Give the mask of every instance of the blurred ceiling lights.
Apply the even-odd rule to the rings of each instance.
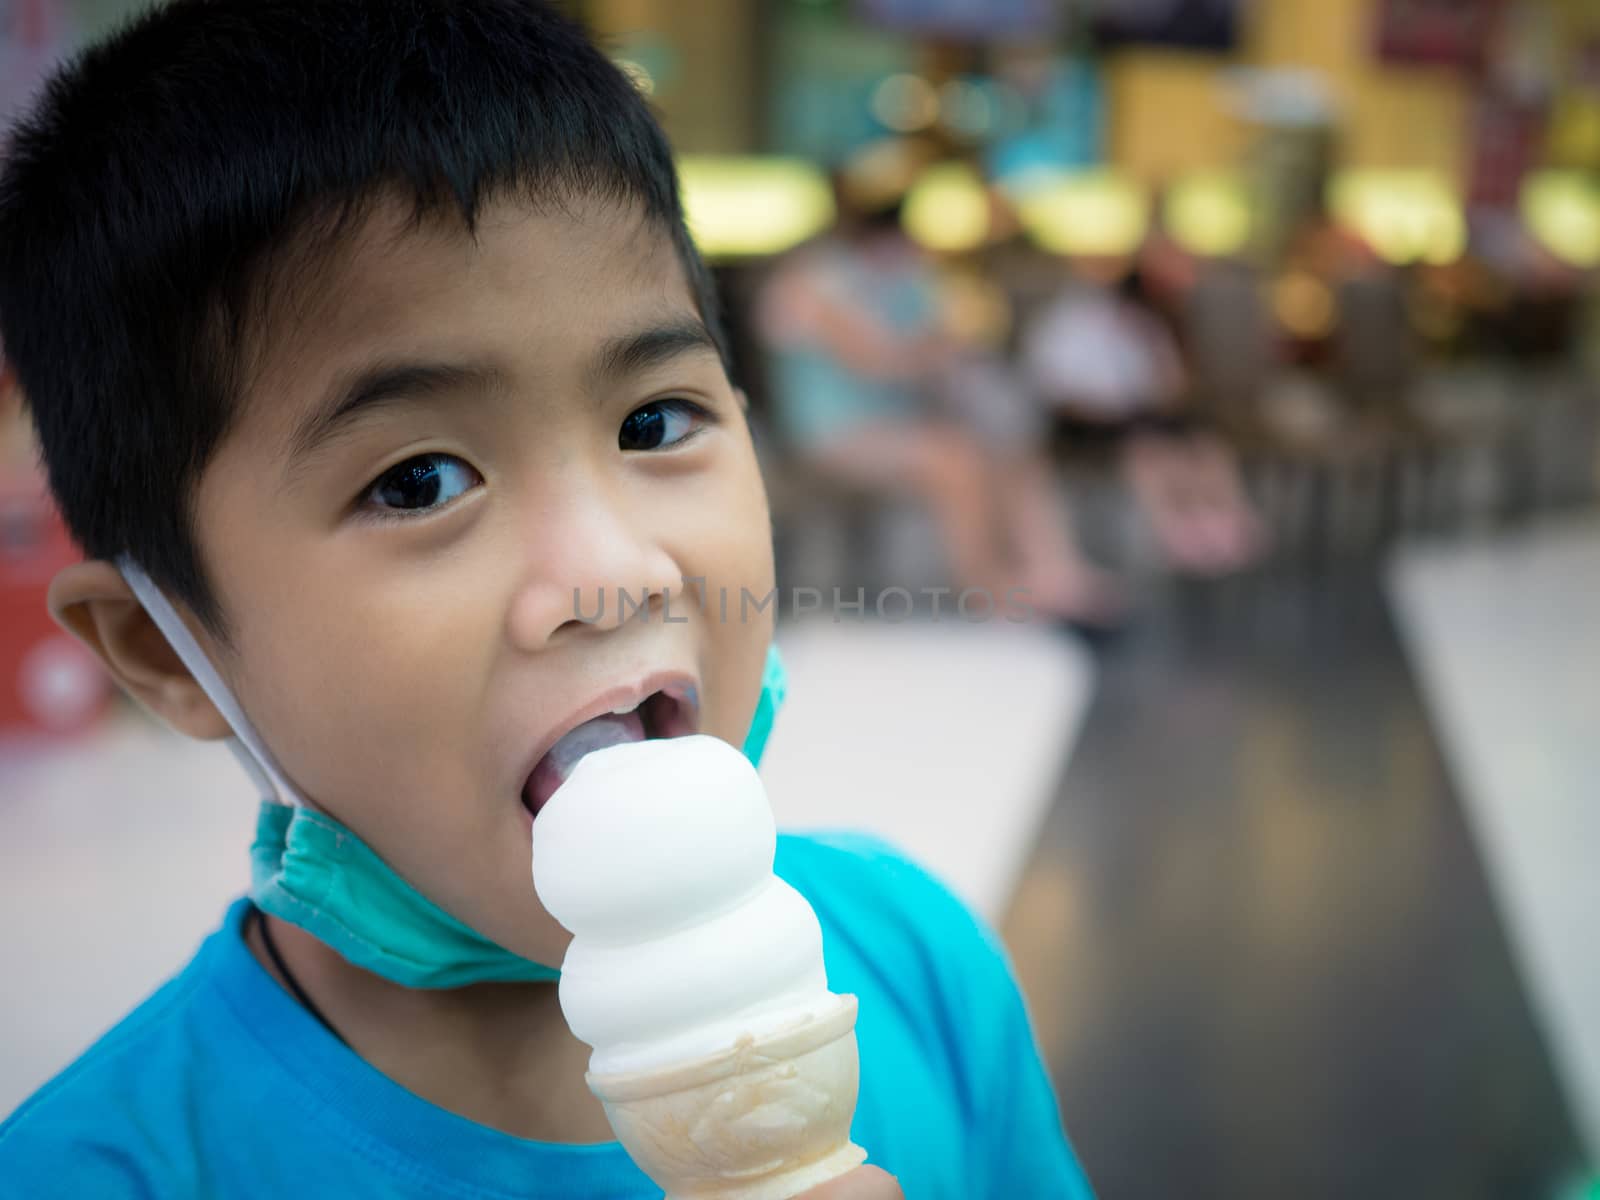
[[[1425,170],[1361,169],[1344,171],[1334,178],[1329,189],[1329,206],[1336,220],[1362,237],[1382,259],[1397,266],[1421,262],[1441,266],[1458,260],[1467,247],[1467,227],[1458,193],[1442,174]]]
[[[1588,268],[1600,265],[1600,193],[1591,177],[1579,171],[1543,171],[1530,176],[1522,187],[1521,204],[1523,218],[1530,232],[1544,248],[1570,266]]]
[[[1134,253],[1145,237],[1149,225],[1150,207],[1147,191],[1134,179],[1111,170],[1062,171],[1042,169],[1027,172],[1007,184],[1022,224],[1034,241],[1046,250],[1065,255],[1116,256]]]
[[[989,196],[981,178],[973,168],[963,163],[947,162],[928,167],[920,176],[907,194],[902,214],[902,223],[909,236],[929,249],[950,252],[969,251],[983,244],[991,229],[991,208]]]
[[[1173,238],[1186,250],[1202,257],[1224,257],[1244,251],[1252,231],[1252,212],[1247,186],[1242,176],[1227,171],[1201,171],[1184,176],[1170,187],[1163,204],[1163,219]]]
[[[799,159],[684,156],[678,160],[687,223],[702,253],[712,259],[777,254],[828,228],[836,217],[833,193],[827,178],[815,165]]]

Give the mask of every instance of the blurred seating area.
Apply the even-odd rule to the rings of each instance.
[[[1358,38],[1382,7],[1347,7],[1344,45],[1317,43],[1317,16],[1296,47],[1340,62],[1346,96],[1316,67],[1270,54],[1271,33],[1238,28],[1228,56],[1121,48],[1044,56],[1001,42],[900,38],[903,72],[856,80],[857,121],[833,123],[827,153],[801,130],[771,131],[810,158],[742,162],[743,180],[784,170],[786,199],[698,161],[685,177],[716,252],[714,214],[738,208],[737,188],[778,214],[810,209],[808,222],[773,225],[771,253],[720,255],[746,385],[767,438],[779,533],[792,535],[796,569],[809,580],[871,582],[905,525],[896,509],[921,510],[956,584],[1050,577],[1045,603],[1096,624],[1116,610],[1115,573],[1217,575],[1381,550],[1402,535],[1502,527],[1593,500],[1598,405],[1589,354],[1600,246],[1600,190],[1578,151],[1541,160],[1546,143],[1532,133],[1514,181],[1494,173],[1496,146],[1475,143],[1477,65],[1392,63]],[[1137,97],[1143,85],[1183,100],[1149,130],[1105,113],[1106,92]],[[1359,89],[1394,81],[1425,84],[1427,103],[1363,106]],[[982,562],[982,550],[1011,544],[1014,569]],[[1059,494],[1061,515],[1045,517],[1038,484]],[[1294,20],[1269,3],[1254,18],[1263,25]],[[1077,104],[1050,105],[1051,88],[1078,89]],[[847,22],[841,37],[881,35]],[[1422,120],[1406,137],[1392,126]]]
[[[1329,553],[1371,552],[1401,533],[1509,523],[1592,496],[1596,409],[1584,347],[1595,317],[1592,267],[1600,260],[1600,201],[1593,174],[1600,137],[1586,57],[1593,21],[1582,4],[1528,3],[1490,22],[1485,5],[1341,3],[1007,5],[790,3],[731,13],[717,38],[732,74],[689,79],[675,65],[709,41],[708,21],[626,3],[587,6],[660,101],[685,157],[687,200],[707,251],[720,262],[746,386],[768,437],[779,530],[796,538],[796,571],[808,578],[871,581],[911,512],[922,511],[954,580],[1048,578],[1045,603],[1101,622],[1117,607],[1114,590],[1075,552],[1086,537],[1101,567],[1216,574]],[[1031,505],[1042,457],[1069,500],[1066,518],[1017,523],[1006,512]],[[1096,527],[1107,487],[1131,497],[1134,520]],[[980,561],[995,528],[1019,543],[1012,567]],[[973,481],[987,463],[1015,477],[1011,496]],[[737,111],[709,98],[747,79]],[[1075,514],[1096,526],[1076,536],[1062,528]],[[871,440],[872,429],[892,433],[893,455]]]

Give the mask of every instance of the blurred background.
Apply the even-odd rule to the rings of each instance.
[[[792,693],[763,770],[786,825],[870,825],[919,856],[1002,929],[1022,980],[1071,1137],[1103,1197],[1600,1197],[1600,453],[1600,2],[1562,0],[590,0],[572,5],[654,101],[678,151],[691,225],[715,271],[772,498]],[[16,395],[0,389],[0,1114],[10,1109],[180,963],[244,885],[253,797],[221,748],[181,744],[120,703],[43,612],[45,582],[74,553],[44,505]],[[0,114],[22,104],[49,63],[135,8],[122,0],[0,0]],[[1026,595],[1032,619],[1005,621],[993,600]]]

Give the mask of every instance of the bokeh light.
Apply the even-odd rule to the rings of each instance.
[[[1318,276],[1308,271],[1296,270],[1285,273],[1272,284],[1270,292],[1271,309],[1279,324],[1294,337],[1308,341],[1321,340],[1331,334],[1337,323],[1337,303],[1331,288]]]
[[[835,217],[834,197],[826,176],[813,164],[797,159],[749,157],[683,156],[679,159],[680,177],[687,222],[701,252],[712,259],[780,253],[828,227]]]
[[[1600,191],[1589,176],[1576,171],[1549,171],[1536,174],[1525,182],[1521,196],[1522,214],[1530,232],[1546,249],[1569,265],[1584,268],[1600,265]]]
[[[982,180],[972,167],[959,163],[943,163],[927,168],[907,194],[902,220],[907,234],[929,249],[951,252],[971,250],[982,244],[988,235],[991,222],[990,200]]]
[[[969,139],[979,139],[990,132],[995,121],[994,107],[986,90],[973,81],[958,79],[947,82],[939,91],[941,123],[951,131]]]
[[[1224,171],[1202,171],[1187,175],[1175,182],[1167,194],[1163,206],[1163,218],[1174,239],[1192,253],[1209,257],[1223,257],[1241,252],[1246,247],[1252,231],[1252,214],[1246,183],[1238,173]]]
[[[871,102],[872,114],[888,129],[904,133],[915,132],[929,128],[938,118],[940,111],[940,98],[930,83],[921,77],[913,74],[898,74],[885,78],[875,89]]]
[[[1038,245],[1051,252],[1069,255],[1114,256],[1132,254],[1146,235],[1150,217],[1149,195],[1134,179],[1110,170],[1064,171],[1031,171],[1015,180],[1011,190],[1022,224]]]
[[[1440,174],[1427,170],[1395,170],[1363,169],[1343,171],[1329,185],[1329,206],[1337,221],[1363,238],[1382,259],[1397,266],[1421,262],[1440,266],[1457,260],[1467,248],[1467,229],[1459,192]]]

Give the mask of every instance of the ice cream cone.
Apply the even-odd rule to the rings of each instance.
[[[857,998],[830,991],[818,917],[801,893],[775,874],[776,829],[761,781],[750,761],[729,744],[708,734],[616,744],[587,751],[537,816],[533,829],[533,879],[545,908],[573,935],[562,962],[559,1002],[573,1034],[594,1049],[587,1078],[624,1148],[671,1200],[788,1200],[863,1163],[866,1153],[849,1140],[858,1087]]]
[[[861,1165],[867,1153],[848,1136],[858,1092],[858,1060],[855,1033],[856,997],[833,994],[831,1007],[759,1038],[744,1037],[726,1051],[654,1070],[587,1076],[590,1088],[603,1104],[614,1131],[634,1160],[672,1200],[786,1200]]]

